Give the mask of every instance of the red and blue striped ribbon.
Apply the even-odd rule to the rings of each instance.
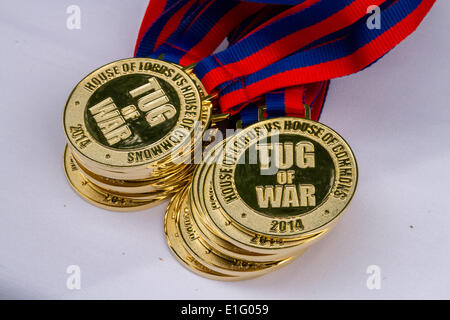
[[[270,118],[288,116],[305,117],[304,104],[307,104],[311,110],[310,118],[318,122],[326,97],[330,81],[326,80],[321,82],[296,86],[282,89],[265,94],[265,100],[260,103],[266,106],[266,110],[264,114],[265,118]],[[230,45],[234,44],[271,18],[285,11],[288,7],[279,5],[267,7],[245,21],[228,36],[228,40]],[[249,104],[239,113],[244,127],[258,121],[259,117],[259,109],[258,104]]]
[[[317,121],[320,117],[327,94],[330,82],[329,80],[311,84],[296,86],[270,92],[265,95],[265,102],[248,103],[239,113],[242,123],[244,127],[258,121],[260,105],[264,104],[266,108],[264,114],[264,118],[273,118],[286,116],[305,117],[304,104],[308,105],[311,111],[310,115],[311,119]]]
[[[280,88],[293,86],[302,83],[311,83],[343,76],[360,71],[379,59],[411,33],[415,30],[433,4],[435,0],[396,0],[382,12],[382,22],[380,31],[376,29],[370,30],[364,23],[360,23],[344,37],[307,50],[302,50],[247,76],[242,77],[221,88],[219,103],[223,110],[240,110],[238,106],[263,94]]]
[[[140,27],[135,47],[134,53],[135,57],[140,44],[145,34],[157,19],[161,16],[163,12],[170,8],[177,0],[151,0],[149,2]]]
[[[160,18],[148,29],[137,46],[135,56],[139,57],[143,57],[147,56],[156,58],[164,54],[164,60],[173,62],[184,66],[197,62],[211,54],[237,25],[263,8],[264,4],[250,3],[244,2],[237,0],[213,0],[200,2],[198,1],[184,1],[176,1],[175,5],[164,11]],[[175,28],[175,23],[169,25],[171,20],[179,21]],[[180,22],[179,17],[183,17]]]
[[[246,0],[244,1],[253,2],[262,3],[273,4],[292,5],[296,5],[304,2],[307,0]]]
[[[319,119],[329,86],[330,80],[305,85],[295,86],[286,88],[266,94],[265,100],[266,110],[268,118],[284,116],[291,116],[304,117],[305,115],[303,105],[305,104],[309,106],[311,110],[311,119],[315,120]]]
[[[386,0],[308,0],[300,4],[292,7],[259,28],[226,50],[205,58],[197,66],[195,71],[209,91],[215,90],[220,85],[258,71],[292,54],[313,42],[321,38],[351,25],[367,14],[367,7],[374,4],[379,6]]]
[[[157,57],[164,53],[164,59],[182,65],[188,65],[199,61],[208,56],[214,51],[233,29],[237,25],[238,25],[244,20],[258,12],[264,5],[253,3],[247,3],[235,0],[214,0],[206,2],[202,5],[194,12],[192,20],[186,19],[180,26],[178,30],[159,47],[155,51],[151,56]]]
[[[151,0],[146,13],[143,24],[150,25],[145,31],[141,30],[140,32],[141,36],[137,43],[135,57],[144,57],[149,56],[177,30],[182,22],[189,17],[199,4],[199,0],[155,0]],[[154,20],[153,6],[154,1],[157,6],[157,12],[160,15]]]
[[[290,8],[289,6],[283,5],[266,5],[259,11],[245,20],[234,29],[227,37],[228,43],[229,41],[229,46],[233,45],[253,31],[260,27],[262,25],[267,22],[274,17],[279,16],[283,12]]]
[[[312,105],[312,119],[317,119],[320,114],[329,84],[328,80],[360,71],[378,60],[416,29],[433,5],[436,0],[306,0],[290,1],[260,0],[248,1],[226,0],[151,0],[146,15],[138,39],[136,56],[158,56],[164,52],[166,60],[185,65],[197,62],[194,71],[209,93],[218,93],[218,102],[223,112],[237,113],[247,106],[249,115],[257,102],[265,98],[268,116],[283,115],[302,115],[303,103]],[[381,6],[381,29],[369,29],[366,24],[368,17],[367,8],[373,5]],[[227,35],[231,45],[222,52],[211,54]]]

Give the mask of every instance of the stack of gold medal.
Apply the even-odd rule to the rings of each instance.
[[[195,171],[192,183],[172,199],[166,211],[165,232],[170,247],[176,258],[193,272],[211,279],[232,281],[251,278],[262,275],[286,265],[302,254],[309,246],[322,238],[334,227],[353,196],[357,180],[357,168],[354,156],[348,144],[335,132],[323,124],[306,119],[286,117],[262,121],[248,127],[210,149],[203,162]]]
[[[190,69],[156,59],[140,58],[130,58],[111,63],[96,70],[83,79],[75,88],[69,97],[64,110],[64,126],[68,144],[65,151],[64,162],[67,178],[74,189],[85,199],[97,206],[114,211],[132,211],[150,207],[180,191],[191,180],[193,169],[191,162],[194,151],[201,147],[202,135],[209,123],[211,114],[211,104],[201,84]]]

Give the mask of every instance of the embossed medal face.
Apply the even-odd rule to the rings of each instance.
[[[103,85],[94,92],[88,100],[84,113],[85,121],[87,130],[94,139],[105,147],[112,147],[120,150],[137,149],[149,146],[160,140],[174,128],[180,114],[180,98],[175,90],[163,77],[144,74],[129,74],[111,80]]]
[[[297,118],[279,118],[260,122],[248,127],[210,149],[201,165],[196,169],[190,187],[174,197],[166,215],[171,214],[176,225],[176,238],[196,262],[210,270],[239,278],[261,275],[278,268],[292,261],[334,227],[337,220],[353,196],[357,180],[357,167],[352,152],[346,143],[336,132],[318,122]],[[211,277],[210,273],[201,273],[191,265],[191,269],[200,274]]]
[[[330,155],[320,144],[309,138],[297,135],[286,134],[269,137],[264,141],[258,140],[245,151],[238,160],[234,174],[234,180],[237,192],[244,202],[253,209],[271,218],[286,218],[300,215],[307,212],[325,199],[331,191],[335,175],[335,168]],[[251,164],[248,157],[253,154],[257,156],[255,163]],[[271,162],[270,153],[274,162],[266,163],[266,159]],[[273,165],[273,175],[269,165]],[[252,190],[256,192],[247,192]]]
[[[117,61],[104,66],[91,73],[78,84],[68,99],[64,114],[64,126],[67,137],[73,149],[88,161],[104,166],[118,168],[132,168],[149,164],[165,159],[190,143],[195,126],[204,121],[205,111],[202,116],[202,105],[201,96],[197,85],[191,77],[179,67],[173,64],[158,60],[145,58],[131,58]]]
[[[263,121],[251,126],[229,139],[226,144],[223,163],[218,163],[215,167],[213,175],[213,185],[218,202],[234,223],[252,232],[265,235],[283,238],[297,238],[326,229],[332,222],[344,210],[351,199],[355,190],[357,179],[357,167],[352,151],[344,140],[334,131],[322,124],[308,120],[296,118],[280,118]]]
[[[237,247],[267,257],[259,257],[254,261],[271,261],[283,259],[296,255],[299,250],[303,250],[308,246],[323,236],[323,231],[298,240],[287,240],[276,237],[272,237],[266,236],[240,228],[232,220],[219,204],[212,185],[212,175],[214,167],[214,163],[218,162],[221,157],[219,150],[223,147],[220,143],[207,155],[205,161],[196,171],[194,175],[191,190],[190,197],[193,214],[193,220],[199,227],[203,224],[205,228],[208,228],[219,237]]]

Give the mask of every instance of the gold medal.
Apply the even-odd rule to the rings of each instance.
[[[186,72],[170,63],[153,59],[139,58],[132,58],[118,61],[101,67],[82,80],[76,87],[69,97],[64,114],[64,128],[71,147],[82,157],[89,160],[106,169],[119,168],[124,171],[151,167],[154,163],[163,162],[178,150],[188,145],[195,129],[195,125],[201,123],[202,100],[196,84]]]
[[[98,207],[114,211],[133,211],[140,210],[151,207],[164,201],[167,197],[164,193],[154,197],[151,199],[136,199],[108,192],[100,188],[93,184],[84,176],[82,172],[77,166],[77,165],[67,147],[64,154],[64,167],[67,178],[74,190],[84,199]]]
[[[130,58],[108,64],[96,70],[84,78],[71,93],[66,104],[63,118],[64,128],[71,153],[84,180],[101,193],[113,194],[121,197],[154,203],[162,197],[167,198],[179,190],[190,181],[193,169],[190,160],[195,149],[201,146],[203,132],[208,127],[212,110],[212,105],[205,93],[204,88],[189,68],[185,69],[172,63],[148,58]],[[102,207],[117,210],[117,206],[102,202]],[[143,207],[125,205],[122,209]]]
[[[212,170],[210,170],[203,182],[205,191],[200,194],[207,194],[202,197],[204,212],[207,212],[206,219],[210,222],[206,224],[215,227],[215,232],[222,238],[240,248],[248,251],[263,255],[270,255],[272,259],[280,259],[290,257],[297,251],[306,247],[323,234],[320,233],[307,238],[294,241],[290,241],[276,237],[268,236],[253,232],[249,232],[238,227],[223,210],[218,202],[213,189],[211,185],[212,181]]]
[[[188,180],[193,171],[192,167],[188,166],[172,173],[163,178],[158,179],[140,180],[123,180],[113,179],[98,175],[87,169],[74,157],[77,166],[88,178],[91,181],[96,185],[100,187],[117,193],[130,194],[136,194],[163,191],[171,191],[181,188],[173,183],[174,180],[181,181],[184,179]]]
[[[255,233],[285,239],[299,239],[325,231],[333,225],[352,199],[357,184],[357,168],[355,159],[349,146],[336,132],[320,123],[304,119],[287,117],[261,121],[247,128],[229,139],[225,144],[223,160],[215,165],[212,180],[217,201],[233,222],[245,229]]]
[[[347,143],[335,132],[322,124],[310,120],[287,117],[261,121],[248,127],[210,149],[203,162],[196,170],[189,190],[177,196],[170,210],[176,213],[177,234],[182,240],[187,251],[202,265],[215,272],[240,277],[246,274],[256,276],[264,274],[288,263],[300,255],[312,244],[319,240],[333,228],[353,196],[357,181],[357,166],[352,152]],[[241,269],[241,262],[247,268]]]
[[[179,247],[183,247],[188,253],[188,258],[181,259],[183,264],[198,274],[211,278],[212,273],[226,275],[230,278],[219,277],[220,280],[239,280],[253,278],[267,273],[291,262],[294,259],[290,257],[280,261],[271,261],[263,262],[247,261],[238,259],[234,256],[230,256],[210,246],[201,238],[192,222],[188,205],[188,190],[184,190],[173,197],[166,212],[165,225],[166,234],[169,245],[176,256],[180,260],[179,254],[180,248],[178,252],[173,248],[175,242]],[[203,272],[199,272],[199,264],[202,266]],[[212,278],[217,280],[217,275]],[[196,262],[192,266],[192,261]],[[299,251],[298,255],[303,253]],[[204,272],[205,269],[209,271]]]
[[[257,233],[252,233],[239,228],[223,211],[220,207],[212,187],[212,170],[216,161],[220,161],[221,153],[217,151],[223,147],[219,145],[210,153],[216,155],[214,159],[207,157],[205,161],[196,171],[192,182],[191,199],[191,203],[195,210],[198,214],[194,214],[194,220],[197,220],[198,225],[203,225],[199,222],[203,219],[205,228],[210,228],[211,232],[216,234],[225,241],[230,243],[239,248],[262,255],[270,255],[272,260],[278,258],[285,258],[291,256],[298,247],[307,241],[310,242],[322,234],[314,235],[308,238],[295,241],[289,241],[278,238],[261,235]],[[264,261],[268,258],[261,257]]]
[[[357,168],[355,159],[349,146],[337,133],[323,124],[306,119],[288,117],[260,121],[248,127],[210,149],[202,163],[195,171],[191,163],[195,151],[202,150],[203,134],[211,121],[212,106],[200,82],[190,70],[168,62],[145,58],[132,58],[113,62],[94,71],[79,83],[69,97],[64,113],[64,127],[68,141],[64,161],[67,177],[72,186],[83,198],[100,207],[118,211],[130,211],[150,207],[175,194],[167,209],[165,221],[165,231],[169,247],[180,262],[196,273],[212,279],[231,281],[259,276],[288,264],[333,228],[352,198],[355,191],[357,180]]]
[[[183,240],[177,230],[176,217],[177,213],[174,209],[175,204],[180,199],[172,198],[166,211],[164,223],[164,229],[169,247],[177,260],[184,266],[190,270],[204,277],[215,280],[230,281],[234,281],[239,280],[239,278],[219,273],[207,268],[196,260],[185,248]]]
[[[200,235],[192,222],[192,215],[187,202],[188,198],[186,192],[179,194],[180,200],[180,208],[177,219],[179,232],[187,246],[189,252],[198,260],[203,264],[208,266],[209,268],[218,272],[235,276],[256,276],[264,274],[279,267],[284,264],[289,262],[290,258],[278,261],[261,262],[237,259],[224,253],[209,245]]]

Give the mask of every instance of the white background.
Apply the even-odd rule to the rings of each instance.
[[[285,268],[253,280],[234,283],[219,282],[201,278],[185,269],[173,258],[166,244],[163,232],[163,217],[166,204],[139,213],[113,213],[99,209],[82,200],[67,183],[62,166],[62,157],[65,141],[62,125],[62,114],[66,98],[77,82],[89,72],[110,61],[131,56],[141,20],[147,4],[146,0],[120,1],[0,1],[0,107],[1,113],[0,146],[0,298],[48,298],[77,299],[82,298],[221,299],[333,299],[450,298],[450,87],[450,1],[439,1],[416,32],[378,63],[363,72],[333,81],[321,121],[342,134],[354,149],[360,169],[359,187],[350,208],[339,224],[328,237],[312,247],[298,260]],[[81,30],[66,29],[66,9],[71,3],[81,7]],[[369,290],[366,285],[368,265],[379,265],[382,275],[381,290]],[[81,290],[68,290],[66,269],[70,264],[81,267]]]

